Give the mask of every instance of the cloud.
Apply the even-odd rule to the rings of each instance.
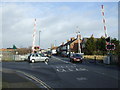
[[[41,48],[47,48],[51,46],[51,44],[54,44],[56,39],[56,44],[58,45],[62,43],[62,42],[66,42],[66,40],[71,38],[72,37],[76,37],[76,26],[79,26],[82,37],[90,37],[93,33],[95,37],[100,37],[105,34],[104,33],[102,19],[98,14],[98,11],[96,15],[96,11],[98,10],[91,9],[84,11],[84,13],[78,10],[73,10],[78,7],[73,5],[74,8],[71,7],[71,6],[64,4],[61,6],[55,6],[55,4],[53,3],[46,3],[48,4],[42,3],[25,3],[27,4],[22,3],[18,4],[18,3],[9,3],[4,5],[2,15],[3,15],[2,19],[3,25],[2,23],[3,31],[2,33],[3,37],[3,46],[6,47],[10,47],[14,44],[19,47],[27,47],[32,45],[32,37],[34,26],[34,18],[38,19],[37,20],[37,30],[36,43],[38,46],[39,42],[39,32],[41,29],[40,38]],[[107,24],[108,32],[111,36],[116,37],[117,29],[117,18],[114,16],[115,17],[111,17],[107,18]],[[111,33],[115,32],[115,34],[114,35]]]

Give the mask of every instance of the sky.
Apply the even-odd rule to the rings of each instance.
[[[2,44],[2,48],[6,48],[11,47],[15,45],[19,48],[27,47],[32,46],[33,37],[32,36],[34,28],[34,20],[36,17],[36,24],[37,22],[36,29],[37,32],[36,37],[36,45],[39,45],[39,31],[41,31],[40,36],[40,47],[45,49],[50,48],[52,44],[59,46],[63,41],[64,43],[72,37],[76,37],[77,25],[79,28],[80,33],[83,39],[85,37],[89,37],[93,34],[95,38],[99,38],[102,36],[104,36],[104,32],[103,27],[101,9],[101,5],[104,5],[104,9],[106,22],[107,32],[108,36],[119,39],[118,38],[118,3],[116,2],[2,2],[4,3],[0,3],[0,12],[2,13],[0,17],[1,24],[2,30],[0,33],[0,37],[2,37],[2,41],[0,41]]]

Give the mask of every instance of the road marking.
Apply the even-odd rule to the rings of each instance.
[[[61,68],[64,68],[62,65]]]
[[[69,68],[68,70],[70,71],[74,71],[73,70]]]
[[[54,57],[52,57],[58,60],[66,63],[70,63],[71,62],[61,60],[61,59]]]
[[[47,64],[49,63],[45,62],[46,65],[49,65]]]
[[[77,69],[76,67],[76,71],[80,71]]]
[[[22,71],[15,71],[23,74],[24,74],[24,75],[33,80],[37,82],[42,85],[42,86],[48,90],[54,90],[44,82],[41,80],[37,78],[36,77]]]
[[[79,71],[89,71],[85,68],[82,68],[72,65],[73,66],[69,65],[71,66],[67,65],[69,66],[65,65],[67,66],[57,66],[55,67],[56,71],[61,72],[66,72]]]
[[[81,77],[79,78],[75,78],[80,81],[84,81],[88,79],[85,77]]]
[[[59,72],[66,72],[66,70],[64,69],[55,69]]]

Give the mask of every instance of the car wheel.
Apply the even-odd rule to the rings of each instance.
[[[74,60],[70,60],[72,61],[73,64],[74,62]]]
[[[46,59],[45,62],[49,62],[49,59]]]
[[[80,63],[82,63],[82,60],[80,60]]]
[[[34,63],[36,61],[34,59],[30,62]]]

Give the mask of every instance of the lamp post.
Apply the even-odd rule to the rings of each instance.
[[[56,39],[55,41],[55,48],[56,46]]]
[[[39,32],[39,48],[40,46],[40,35],[41,29]]]

